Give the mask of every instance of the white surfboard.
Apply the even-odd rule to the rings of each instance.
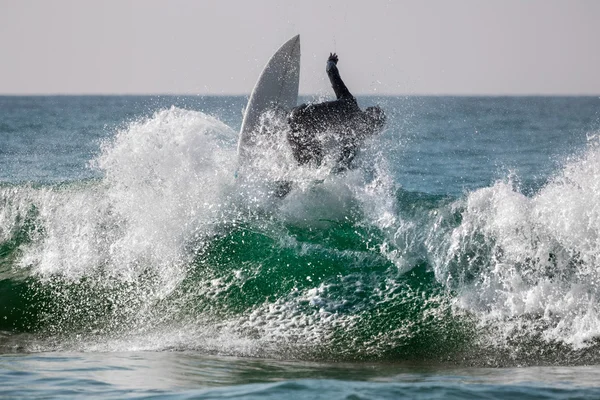
[[[258,134],[261,114],[273,108],[288,111],[297,105],[299,83],[300,61],[300,36],[296,35],[281,46],[273,55],[264,68],[250,96],[245,112],[240,132],[237,150],[238,156],[238,167],[243,167],[247,160],[250,146],[252,146],[254,136]]]

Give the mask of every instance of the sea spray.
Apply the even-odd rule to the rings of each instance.
[[[151,118],[135,122],[104,144],[102,153],[93,164],[104,172],[104,179],[77,183],[34,188],[17,187],[4,190],[3,227],[18,225],[32,209],[36,212],[29,223],[36,227],[27,231],[27,239],[18,244],[18,266],[28,270],[39,282],[40,299],[37,303],[46,317],[39,321],[40,326],[52,325],[52,331],[69,331],[73,324],[94,330],[106,323],[108,330],[118,327],[126,318],[116,318],[115,314],[144,318],[150,313],[153,304],[171,293],[184,277],[193,255],[188,246],[196,246],[211,233],[211,228],[221,217],[221,199],[232,179],[231,150],[219,144],[235,134],[228,127],[213,118],[201,113],[172,108],[158,112]],[[15,234],[26,226],[9,229]]]
[[[570,161],[535,194],[529,197],[522,194],[515,182],[501,181],[489,187],[476,190],[454,205],[461,210],[461,222],[444,239],[445,245],[435,251],[433,260],[437,278],[459,292],[455,302],[459,307],[475,314],[483,326],[493,326],[493,335],[485,339],[491,346],[502,345],[516,337],[522,337],[523,343],[533,340],[540,344],[564,344],[575,350],[593,345],[600,332],[598,301],[600,277],[598,273],[600,233],[600,148],[595,140],[582,155]]]
[[[577,351],[591,347],[596,336],[597,188],[598,149],[593,143],[582,157],[570,162],[533,195],[508,179],[454,197],[404,190],[394,177],[383,136],[367,143],[355,170],[332,176],[327,161],[320,169],[296,168],[277,121],[265,121],[266,134],[258,141],[251,179],[235,178],[235,132],[208,114],[170,107],[132,123],[103,144],[101,153],[91,164],[101,172],[100,178],[57,185],[17,185],[1,187],[3,296],[10,299],[2,329],[35,336],[35,340],[20,340],[24,350],[195,350],[208,353],[303,359],[428,360],[491,364],[537,362],[541,353],[552,354],[548,362],[562,358],[593,361],[593,357]],[[288,196],[278,199],[268,185],[274,181],[293,182]]]

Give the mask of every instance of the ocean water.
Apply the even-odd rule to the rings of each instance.
[[[93,96],[0,97],[0,398],[242,398],[246,399],[503,398],[600,398],[600,158],[600,97],[362,97],[360,105],[381,104],[388,116],[387,130],[365,142],[352,170],[334,175],[329,160],[317,169],[295,167],[284,139],[285,127],[267,115],[249,167],[237,178],[236,143],[246,97]],[[282,199],[273,194],[277,181],[291,182],[291,191]]]

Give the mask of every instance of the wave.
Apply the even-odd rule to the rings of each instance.
[[[329,175],[327,165],[317,170],[295,168],[280,139],[258,142],[253,175],[235,179],[235,132],[218,120],[204,113],[171,108],[129,125],[103,144],[101,153],[90,165],[102,172],[100,179],[48,186],[13,185],[0,187],[0,300],[6,317],[0,320],[0,346],[6,350],[196,350],[211,353],[283,358],[429,360],[494,364],[587,362],[594,360],[600,326],[597,301],[598,240],[600,149],[592,140],[583,156],[570,161],[537,192],[525,195],[512,177],[456,198],[406,191],[394,180],[383,149],[376,142],[370,143],[358,168],[341,175]],[[292,191],[282,200],[272,196],[272,181],[293,181]],[[274,138],[282,130],[276,124],[267,126]]]
[[[460,307],[475,313],[482,321],[501,321],[502,338],[508,340],[517,332],[528,332],[546,342],[567,344],[577,350],[594,344],[599,333],[598,304],[598,270],[600,251],[600,186],[600,148],[597,141],[591,140],[585,154],[567,161],[563,169],[535,194],[529,197],[522,194],[517,184],[509,180],[470,193],[454,206],[461,209],[461,223],[449,233],[440,249],[432,251],[437,278],[458,291],[457,301]]]

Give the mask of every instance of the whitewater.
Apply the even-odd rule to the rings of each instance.
[[[458,398],[470,394],[566,397],[599,395],[595,378],[600,357],[600,101],[597,97],[499,98],[406,97],[358,98],[362,107],[380,103],[390,117],[384,133],[364,143],[354,169],[342,174],[332,174],[332,159],[319,168],[297,167],[285,140],[285,125],[269,114],[263,120],[264,137],[256,146],[251,176],[236,177],[236,145],[245,97],[65,97],[0,97],[0,379],[10,383],[0,393],[12,397],[32,378],[35,383],[29,397],[72,395],[67,389],[106,384],[97,394],[115,398],[156,395],[215,397],[220,395],[265,398],[297,392],[308,398],[346,393],[380,393],[380,397],[428,397],[453,390]],[[62,375],[66,386],[59,390],[42,382],[54,375],[52,363],[83,372],[89,381],[81,383],[77,373]],[[116,377],[119,368],[145,382],[134,390]],[[274,182],[292,182],[290,194],[278,198]],[[140,379],[146,369],[160,377],[164,369],[170,374],[153,382]],[[27,371],[29,378],[18,378],[14,371]],[[560,385],[544,376],[562,376]]]

